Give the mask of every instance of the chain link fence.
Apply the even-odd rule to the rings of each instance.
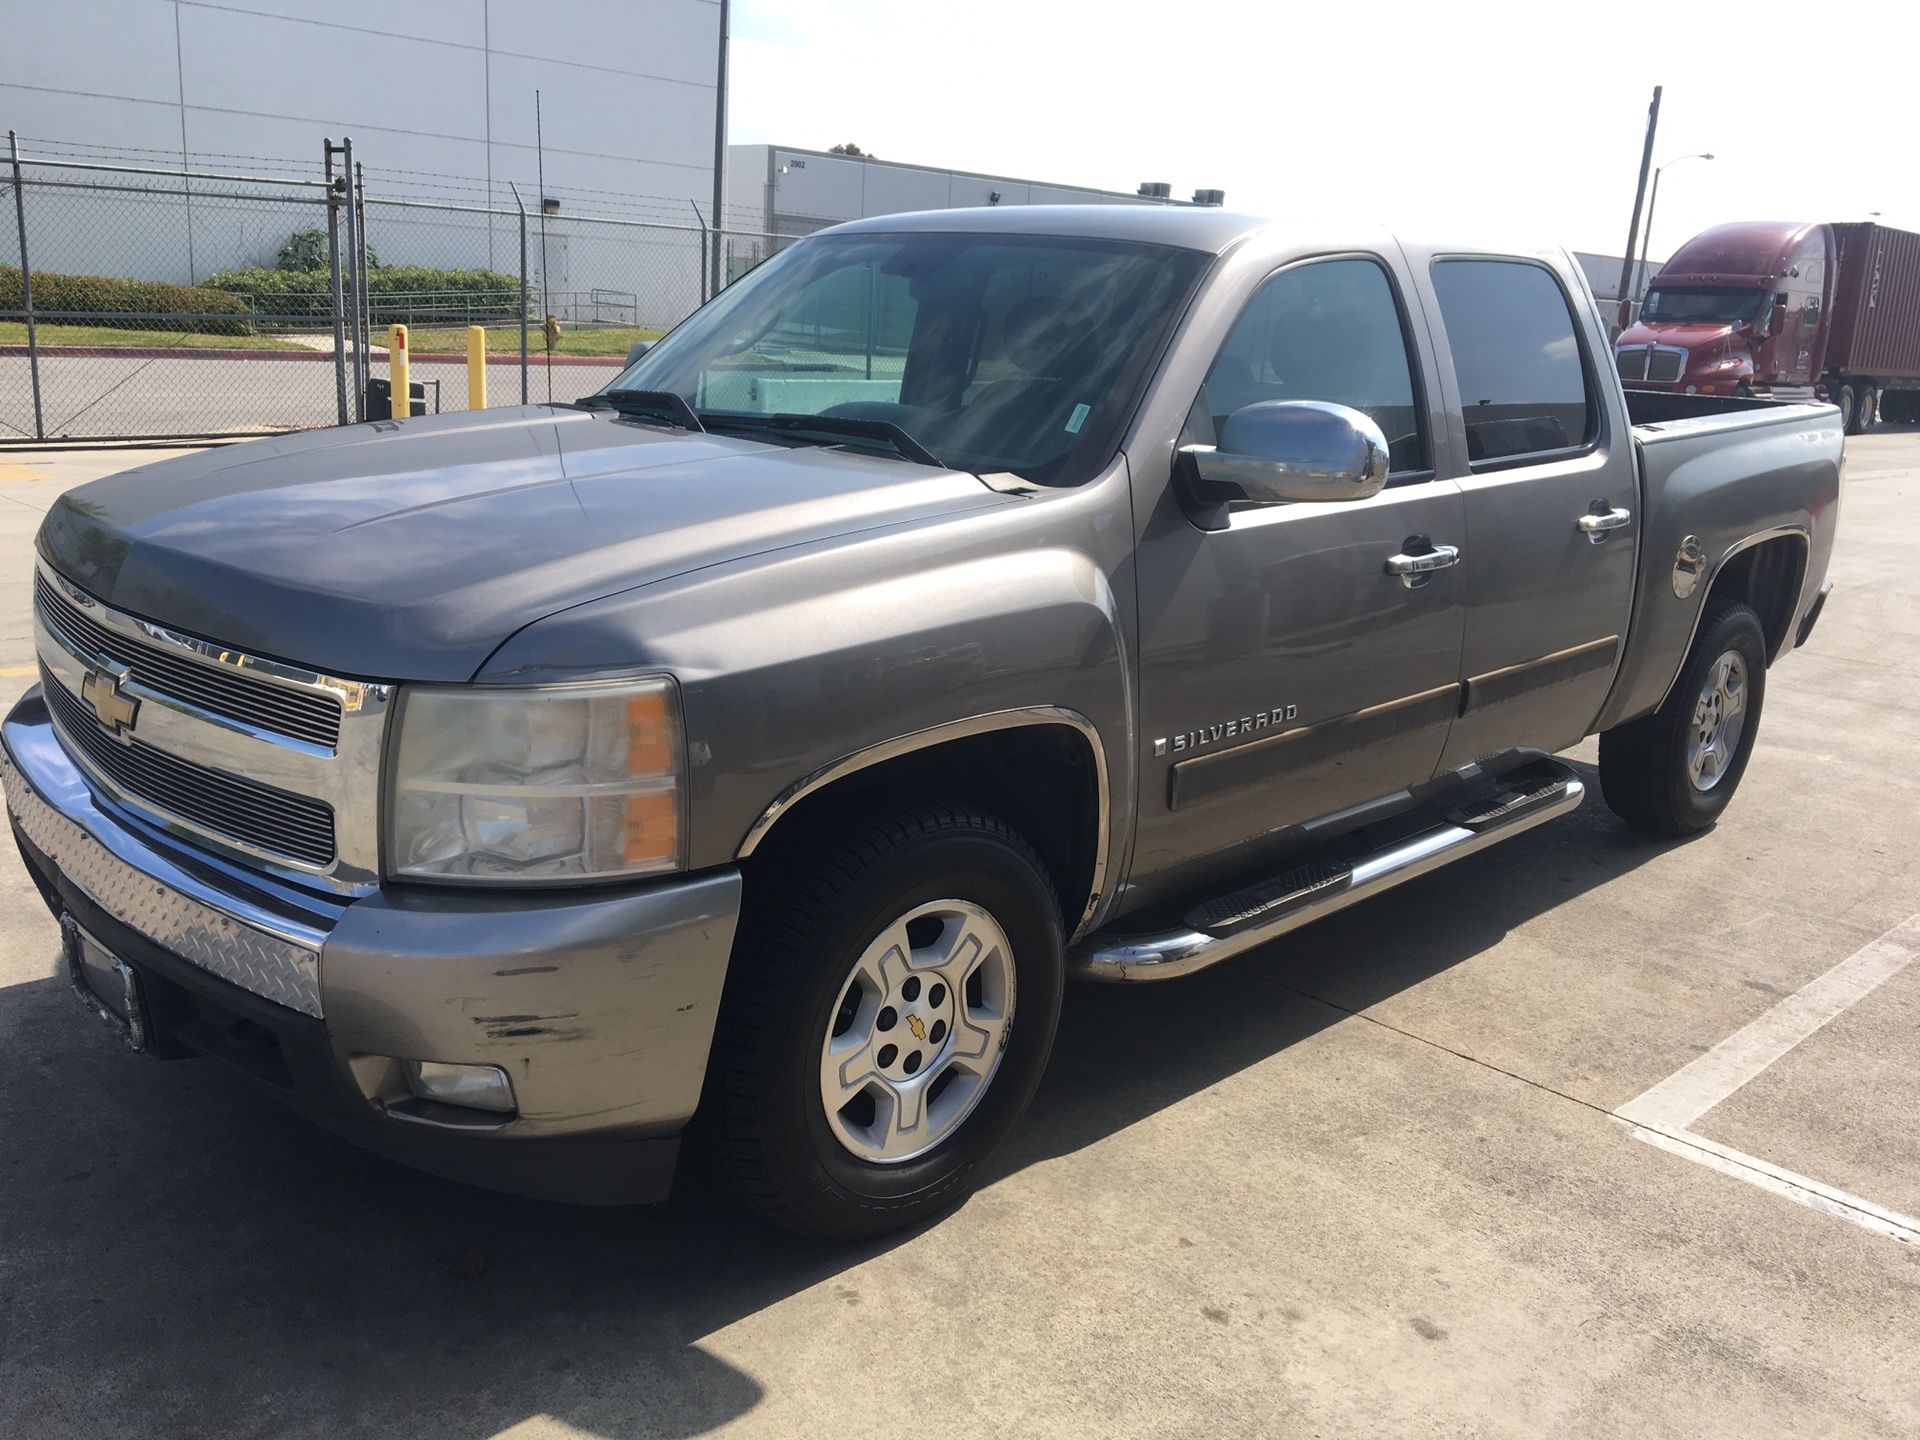
[[[637,342],[657,338],[721,288],[794,241],[792,237],[710,228],[692,205],[686,222],[576,215],[370,194],[350,146],[328,143],[311,175],[251,176],[23,155],[15,140],[0,179],[0,444],[87,438],[187,438],[263,434],[360,420],[385,414],[390,326],[408,326],[414,414],[469,409],[468,326],[485,329],[487,404],[570,401],[604,387]]]

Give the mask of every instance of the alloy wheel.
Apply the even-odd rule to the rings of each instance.
[[[1747,672],[1745,658],[1735,649],[1722,653],[1708,670],[1694,708],[1685,762],[1690,780],[1697,791],[1711,791],[1725,776],[1739,748],[1747,714]]]
[[[846,1151],[869,1163],[896,1164],[924,1155],[954,1131],[979,1104],[1000,1065],[1013,1013],[1015,973],[1011,946],[1001,926],[985,909],[969,901],[945,899],[916,906],[886,925],[853,964],[832,1011],[821,1054],[820,1095],[828,1126]]]

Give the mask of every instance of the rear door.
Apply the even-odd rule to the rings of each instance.
[[[1631,438],[1616,388],[1603,381],[1595,357],[1606,353],[1586,307],[1576,307],[1563,271],[1542,258],[1445,253],[1427,256],[1419,277],[1431,318],[1454,432],[1446,465],[1459,484],[1465,507],[1465,547],[1473,562],[1459,572],[1466,612],[1459,716],[1450,731],[1441,764],[1450,770],[1519,746],[1561,750],[1585,737],[1602,708],[1619,664],[1632,606],[1640,505]]]

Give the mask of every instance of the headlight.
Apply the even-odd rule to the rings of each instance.
[[[527,689],[472,687],[409,687],[401,693],[388,825],[388,869],[393,875],[470,882],[541,883],[640,875],[678,869],[683,863],[682,749],[676,694],[671,680],[656,678],[638,682]]]

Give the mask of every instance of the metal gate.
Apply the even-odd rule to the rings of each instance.
[[[365,419],[369,381],[385,379],[389,326],[409,325],[412,373],[428,411],[468,407],[467,327],[486,329],[490,404],[566,401],[597,391],[617,373],[633,340],[656,338],[708,298],[715,280],[727,284],[793,239],[709,228],[695,208],[690,224],[530,212],[516,200],[513,210],[371,194],[350,142],[326,142],[310,175],[255,175],[28,156],[10,131],[0,201],[0,446],[98,439],[201,439],[274,433]]]
[[[10,440],[245,434],[334,423],[344,418],[349,393],[345,351],[336,339],[346,314],[341,227],[348,210],[345,178],[257,177],[24,157],[10,134],[4,220],[0,222],[0,435]],[[323,283],[250,294],[230,282],[254,257],[304,242],[324,258]]]

